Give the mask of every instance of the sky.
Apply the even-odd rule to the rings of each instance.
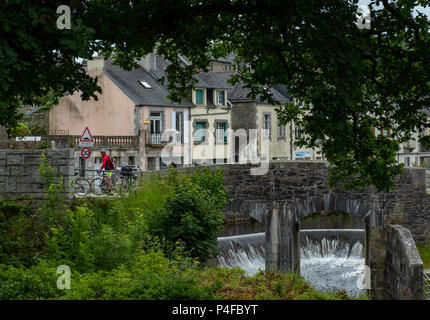
[[[430,17],[430,7],[424,7],[418,6],[417,9],[418,11],[423,13]],[[360,0],[359,3],[359,5],[368,5],[370,2],[370,0]],[[382,4],[379,6],[382,7]]]

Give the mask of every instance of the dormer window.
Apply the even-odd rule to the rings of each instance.
[[[148,89],[152,89],[152,88],[148,83],[148,82],[141,80],[139,80],[139,82],[144,88]]]
[[[195,89],[195,104],[198,105],[204,105],[205,103],[205,93],[204,89]]]

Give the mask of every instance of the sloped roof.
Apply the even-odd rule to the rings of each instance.
[[[157,106],[191,107],[193,106],[191,102],[187,100],[183,100],[181,104],[173,102],[167,97],[169,92],[156,78],[141,67],[128,71],[121,68],[119,66],[113,65],[111,60],[106,60],[104,72],[120,88],[136,105]],[[147,90],[139,81],[146,81],[152,88]]]
[[[237,84],[233,91],[232,92],[229,98],[229,100],[233,102],[235,101],[239,102],[254,101],[258,101],[263,102],[257,95],[256,99],[253,99],[247,96],[251,92],[249,88],[245,88],[244,84],[242,82],[238,84]],[[287,98],[287,97],[279,92],[279,91],[272,87],[273,88],[269,88],[269,89],[272,94],[273,99],[277,101],[282,104],[287,102],[291,100]]]

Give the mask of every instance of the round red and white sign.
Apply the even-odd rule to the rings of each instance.
[[[88,159],[90,157],[91,153],[90,149],[87,147],[85,147],[81,149],[81,155],[83,159]]]

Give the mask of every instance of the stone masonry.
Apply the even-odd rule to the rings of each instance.
[[[390,225],[400,225],[409,229],[415,242],[422,243],[430,239],[430,196],[425,192],[428,186],[425,169],[406,168],[402,174],[395,177],[395,189],[387,193],[378,191],[371,187],[348,191],[340,187],[329,189],[328,184],[329,164],[323,161],[285,161],[283,162],[270,162],[267,173],[260,175],[250,175],[252,164],[235,164],[210,166],[211,171],[222,167],[225,174],[225,187],[231,199],[225,213],[230,216],[252,217],[263,223],[266,233],[266,269],[299,271],[299,259],[297,251],[298,240],[296,235],[300,227],[300,220],[308,215],[328,210],[346,212],[364,221],[366,225],[366,252],[365,263],[370,271],[371,297],[382,300],[387,297],[388,288],[387,267],[388,252],[387,245],[392,238],[388,238]],[[183,168],[179,170],[186,173],[194,172],[196,168]]]
[[[74,175],[74,151],[70,149],[0,149],[0,197],[14,198],[23,197],[32,197],[35,199],[39,199],[43,198],[44,190],[39,173],[39,169],[43,152],[46,156],[48,164],[52,166],[57,177],[62,176],[64,180],[64,185],[69,188]]]
[[[398,300],[421,300],[423,296],[422,277],[423,268],[422,267],[422,261],[417,250],[410,231],[399,225],[390,225],[387,229],[387,247],[385,269],[385,275],[387,286],[387,291],[388,298]]]

